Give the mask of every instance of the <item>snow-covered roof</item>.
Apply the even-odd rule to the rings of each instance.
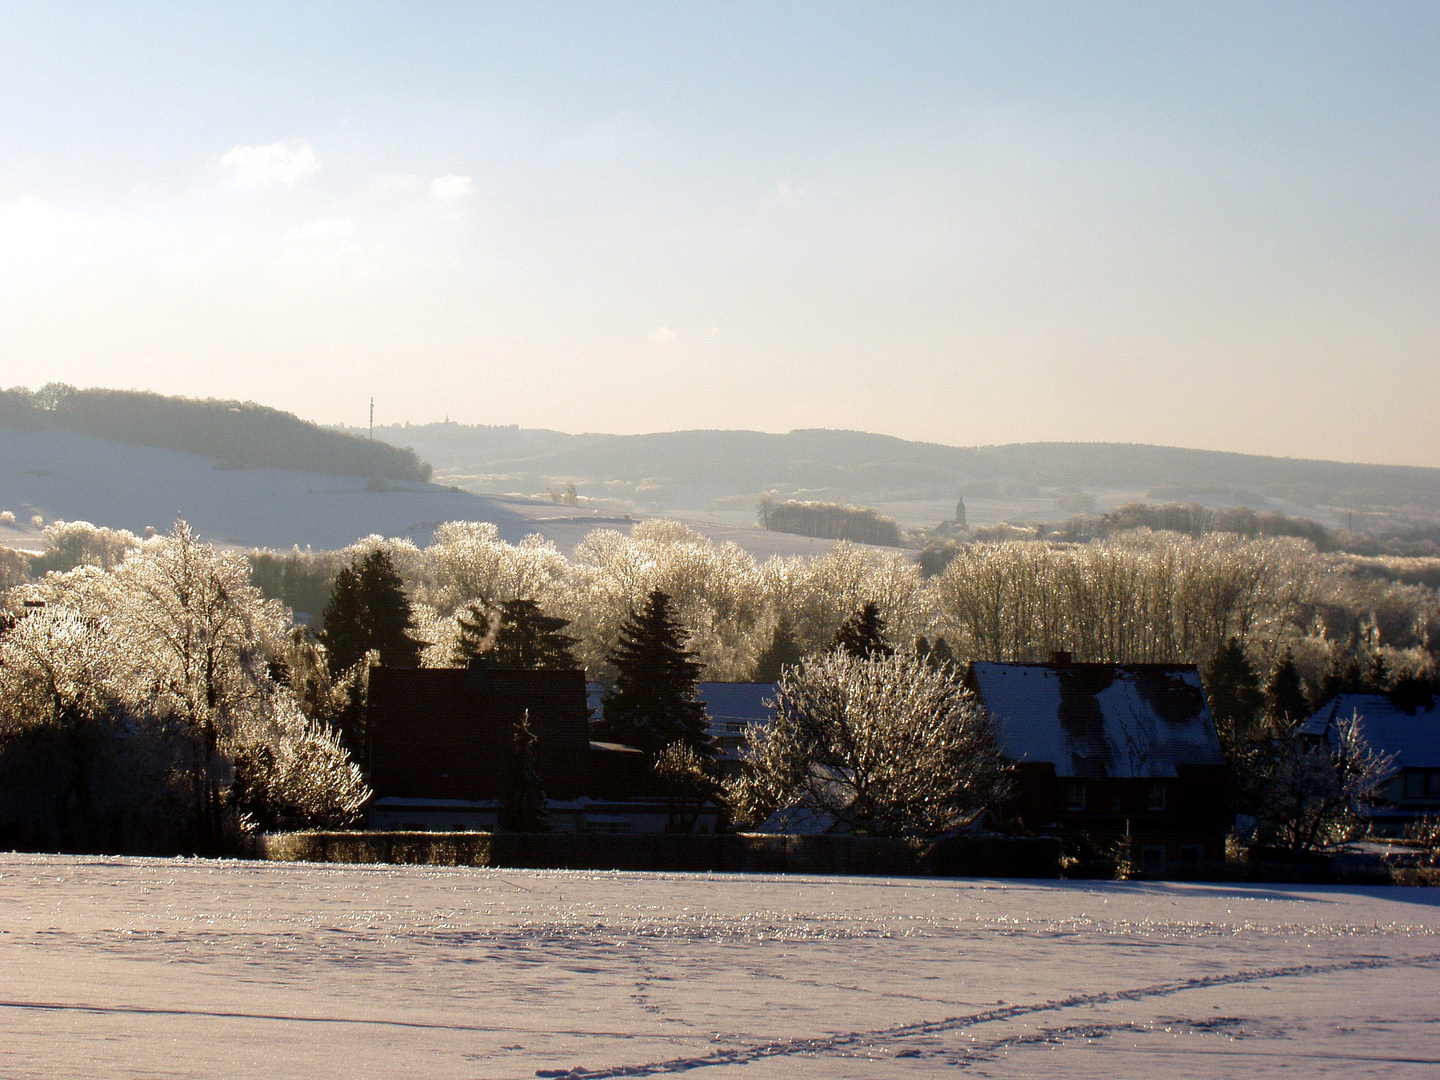
[[[1440,702],[1434,701],[1397,704],[1389,694],[1356,693],[1340,695],[1324,706],[1301,727],[1305,734],[1322,736],[1336,719],[1357,713],[1361,716],[1360,731],[1372,750],[1396,756],[1394,768],[1440,768]]]
[[[1193,665],[1013,664],[977,662],[972,665],[967,680],[995,721],[1002,752],[1014,762],[1052,763],[1060,777],[1173,778],[1181,765],[1223,766],[1223,758],[1198,672]]]
[[[712,726],[718,723],[750,723],[769,724],[775,711],[770,703],[777,694],[776,683],[740,683],[704,682],[699,685],[697,696],[705,705]]]

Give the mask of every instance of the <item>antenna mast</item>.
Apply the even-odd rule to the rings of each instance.
[[[372,395],[370,399],[369,408],[369,438],[373,440],[374,401],[373,396]]]

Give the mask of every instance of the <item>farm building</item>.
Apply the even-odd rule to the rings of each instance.
[[[972,663],[964,680],[993,718],[1002,752],[1015,766],[1015,791],[1003,811],[1037,833],[1110,841],[1128,838],[1134,857],[1149,868],[1222,859],[1230,819],[1224,760],[1197,670],[1193,665],[1072,663],[1063,653],[1041,664]]]
[[[651,771],[644,755],[630,747],[590,740],[584,671],[498,669],[474,660],[468,668],[372,668],[370,681],[369,728],[370,783],[376,795],[369,809],[369,826],[378,829],[487,829],[497,827],[504,804],[520,785],[522,768],[515,731],[527,715],[535,739],[534,766],[547,800],[547,826],[556,831],[656,832],[678,829],[713,832],[716,824],[715,807],[695,808],[666,790]]]

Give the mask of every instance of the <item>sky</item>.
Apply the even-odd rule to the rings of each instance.
[[[1299,457],[1440,466],[1440,6],[1433,3],[767,3],[249,3],[242,5],[0,2],[0,386],[70,383],[257,401],[325,423],[388,423],[450,421],[621,433],[698,428],[851,428],[958,445],[1057,440],[1141,442]]]

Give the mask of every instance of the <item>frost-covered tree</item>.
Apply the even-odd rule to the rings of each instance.
[[[335,729],[305,716],[292,700],[281,699],[271,716],[276,738],[243,742],[234,751],[234,777],[230,798],[248,820],[244,824],[266,831],[309,828],[336,829],[353,828],[362,822],[363,809],[371,794],[359,767],[352,760]]]
[[[777,809],[794,808],[823,813],[851,831],[876,835],[934,835],[961,825],[1003,800],[1009,789],[1008,769],[999,752],[990,720],[967,689],[910,652],[866,660],[838,650],[809,657],[781,677],[775,717],[769,727],[753,726],[747,734],[743,770],[729,791],[740,818],[760,822]]]
[[[224,752],[248,719],[262,711],[273,688],[265,662],[265,653],[283,639],[287,623],[278,603],[264,601],[249,580],[249,565],[243,557],[200,542],[185,522],[177,522],[172,534],[145,541],[108,579],[111,619],[133,637],[146,656],[141,672],[152,680],[158,702],[196,737],[197,759],[193,773],[201,845],[213,847],[221,843],[224,779],[229,766]]]
[[[44,607],[29,609],[0,643],[0,711],[4,716],[0,758],[37,745],[38,734],[65,732],[108,785],[106,800],[74,787],[65,797],[67,806],[108,805],[88,830],[90,847],[218,850],[235,831],[236,764],[250,768],[248,784],[289,792],[290,820],[335,820],[334,807],[354,800],[357,773],[329,724],[304,717],[302,697],[320,714],[334,685],[317,691],[279,603],[264,600],[250,582],[247,560],[200,542],[182,521],[172,535],[151,538],[128,552],[122,564],[110,573],[94,565],[47,576],[31,593]],[[123,785],[125,802],[113,790]]]
[[[686,646],[688,635],[671,614],[670,597],[657,589],[649,595],[643,609],[630,614],[609,657],[617,673],[614,682],[603,698],[604,716],[593,726],[597,736],[630,745],[654,756],[671,743],[681,742],[707,757],[714,752],[708,736],[704,705],[695,697],[702,667]]]
[[[1377,786],[1392,769],[1394,758],[1374,752],[1363,736],[1361,716],[1337,717],[1321,740],[1301,734],[1298,724],[1285,726],[1276,737],[1245,748],[1241,797],[1256,819],[1255,838],[1261,844],[1299,852],[1328,849],[1362,835],[1366,827],[1365,810],[1373,800]]]

